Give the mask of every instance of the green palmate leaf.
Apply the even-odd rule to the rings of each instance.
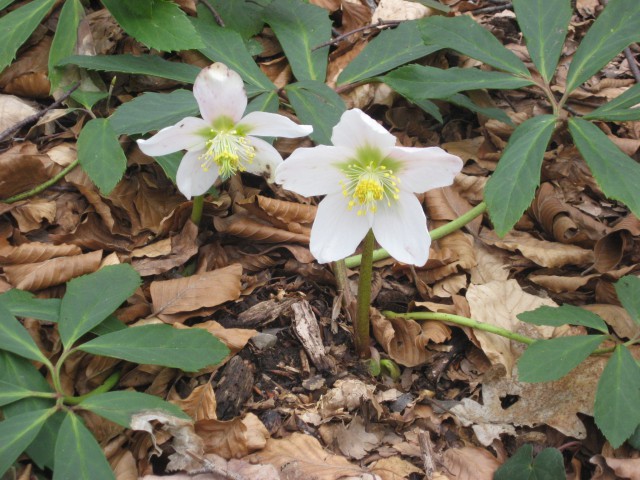
[[[105,267],[94,273],[71,280],[67,285],[66,293],[62,300],[60,310],[59,333],[64,346],[68,348],[83,335],[102,322],[105,318],[116,310],[126,299],[130,297],[139,286],[141,281],[137,272],[129,264],[119,264]]]
[[[202,368],[219,363],[230,351],[224,344],[207,332],[201,329],[178,330],[166,325],[147,325],[139,327],[131,328],[99,337],[79,346],[78,349],[97,355],[118,358],[142,364],[160,365],[175,368],[179,368],[185,371],[196,371]]]
[[[77,140],[78,158],[81,166],[104,195],[108,195],[121,179],[126,167],[126,158],[118,141],[116,133],[107,119],[93,119],[84,126]]]
[[[268,92],[264,92],[260,94],[251,100],[248,105],[245,113],[256,111],[261,111],[275,113],[278,111],[279,105],[279,99],[276,91],[270,91]]]
[[[567,324],[574,325],[579,325],[595,329],[603,333],[608,334],[608,329],[606,323],[596,314],[584,309],[570,305],[565,305],[558,307],[541,306],[535,310],[522,313],[517,316],[518,320],[537,325],[559,326]]]
[[[122,55],[100,55],[96,56],[80,55],[75,55],[67,57],[60,61],[57,65],[67,65],[72,64],[84,68],[92,70],[106,71],[133,74],[150,75],[154,76],[192,84],[201,69],[195,66],[183,63],[169,61],[155,55],[144,55],[136,56],[128,54]]]
[[[432,67],[416,65],[409,65],[397,69],[377,79],[388,85],[403,96],[416,99],[439,99],[448,97],[465,90],[486,89],[515,89],[532,84],[532,81],[501,72],[484,71],[473,68],[463,69],[459,68],[441,69]]]
[[[481,107],[477,105],[468,97],[462,94],[456,94],[444,99],[448,102],[470,110],[475,113],[478,113],[487,117],[495,119],[514,127],[515,126],[509,116],[503,110],[499,108]]]
[[[55,67],[61,59],[74,53],[78,36],[78,26],[84,13],[84,8],[79,0],[69,0],[64,3],[59,17],[54,38],[50,50],[48,62],[48,75],[51,86],[51,91],[55,91],[59,85],[62,78],[62,68]]]
[[[0,304],[0,348],[29,359],[41,362],[46,362],[47,360],[35,343],[27,331],[3,304]]]
[[[4,475],[19,456],[29,445],[34,439],[48,418],[53,414],[55,410],[50,409],[27,412],[17,415],[0,422],[0,438],[3,440],[0,443],[0,476]]]
[[[323,144],[330,144],[332,128],[336,125],[346,108],[344,103],[338,94],[324,83],[315,81],[301,81],[284,87],[289,99],[301,123],[313,125],[313,132],[309,135],[315,142]]]
[[[487,183],[485,190],[485,201],[487,202],[489,214],[497,234],[502,237],[512,228],[532,201],[537,187],[540,181],[540,171],[545,151],[555,127],[556,117],[552,115],[542,115],[530,119],[519,125],[513,133],[495,171]]]
[[[611,0],[581,41],[569,67],[566,83],[566,91],[570,92],[595,74],[615,56],[630,44],[640,40],[640,30],[638,26],[640,22],[640,3],[636,0]]]
[[[36,298],[32,293],[16,289],[13,289],[0,294],[0,304],[4,305],[15,317],[31,318],[45,321],[58,322],[60,301],[59,299],[44,299]]]
[[[2,38],[3,47],[0,51],[0,72],[6,68],[13,60],[19,47],[26,41],[45,16],[54,5],[57,0],[34,0],[0,18],[0,38]]]
[[[606,337],[602,335],[590,335],[586,336],[576,336],[560,337],[547,340],[539,340],[529,346],[518,361],[518,378],[524,382],[540,382],[553,381],[562,377],[578,365],[593,352]]]
[[[133,415],[145,411],[157,411],[186,420],[192,419],[178,407],[155,396],[133,391],[115,391],[92,396],[81,402],[79,407],[90,411],[126,428],[131,428],[131,420]]]
[[[640,277],[628,275],[621,278],[615,285],[616,292],[620,301],[631,317],[636,324],[640,324]]]
[[[53,475],[53,480],[65,480],[69,479],[86,480],[115,480],[115,476],[106,459],[102,449],[92,434],[84,425],[80,418],[72,412],[68,412],[60,428],[60,432],[55,447],[55,467]]]
[[[103,0],[104,5],[127,33],[146,45],[161,51],[174,51],[201,48],[204,44],[184,13],[178,5],[168,0],[137,0],[133,2],[126,0]]]
[[[264,25],[262,18],[263,11],[268,7],[268,1],[262,1],[259,3],[252,0],[209,0],[209,2],[223,20],[225,28],[238,32],[243,38],[248,39],[261,32]]]
[[[640,410],[638,406],[640,402],[640,368],[626,347],[619,345],[615,350],[601,375],[597,388],[594,409],[594,418],[597,425],[614,448],[618,448],[623,442],[633,434],[640,422]]]
[[[332,23],[325,9],[305,3],[301,0],[274,0],[265,12],[265,20],[273,30],[281,45],[297,80],[313,80],[324,82],[326,74],[329,47],[327,46],[314,50],[313,48],[331,39],[331,29]]]
[[[570,118],[569,123],[569,129],[576,146],[587,163],[599,185],[606,196],[625,203],[636,216],[640,218],[640,195],[638,195],[638,185],[640,185],[640,164],[622,152],[600,129],[589,122],[579,118]]]
[[[220,27],[216,24],[212,14],[202,5],[198,5],[198,18],[192,19],[194,26],[203,39],[205,46],[199,50],[212,61],[223,63],[236,72],[243,78],[244,82],[254,87],[258,92],[275,90],[275,86],[259,68],[247,50],[246,46],[240,34],[230,29]]]
[[[168,94],[156,93],[145,93],[120,106],[108,120],[115,134],[143,134],[173,125],[188,116],[199,116],[199,109],[192,92],[187,90],[176,90]]]
[[[403,23],[395,29],[384,30],[378,36],[368,43],[362,51],[340,74],[337,81],[338,85],[357,82],[380,74],[420,58],[441,49],[438,45],[425,45],[422,39],[419,28],[419,21],[408,21]]]
[[[583,117],[585,119],[590,119],[610,121],[631,121],[640,120],[640,107],[632,108],[640,103],[640,83],[637,83],[610,102],[605,104]]]
[[[521,29],[526,40],[527,48],[533,62],[546,82],[550,81],[554,74],[564,43],[572,13],[571,0],[513,0],[513,6]]]
[[[494,476],[494,480],[560,480],[566,478],[563,457],[559,450],[552,448],[547,448],[540,452],[534,460],[533,457],[533,447],[529,443],[519,448],[514,455],[498,468]]]
[[[495,68],[521,76],[529,77],[529,73],[523,62],[513,53],[502,45],[492,34],[477,23],[471,17],[465,16],[447,18],[440,16],[431,16],[421,23],[421,29],[424,41],[430,45],[438,45],[444,48],[449,48],[483,62]]]

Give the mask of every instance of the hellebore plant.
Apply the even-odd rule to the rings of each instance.
[[[305,136],[312,132],[312,126],[298,125],[283,115],[255,111],[243,116],[247,105],[247,97],[241,77],[222,63],[214,63],[200,72],[195,81],[193,90],[202,118],[186,117],[175,125],[163,129],[147,140],[138,140],[138,144],[143,153],[152,156],[164,155],[182,150],[187,150],[178,168],[176,182],[179,189],[187,198],[202,196],[220,176],[223,182],[238,172],[245,171],[271,179],[282,158],[278,151],[267,142],[255,136],[282,137],[291,138]],[[201,197],[198,202],[194,202],[194,214],[192,218],[197,222],[201,213]]]
[[[427,262],[431,240],[428,232],[425,213],[415,194],[452,184],[455,176],[463,166],[462,160],[437,147],[417,148],[395,146],[397,138],[360,110],[347,110],[333,129],[331,146],[320,145],[313,148],[299,148],[277,169],[275,181],[287,189],[305,196],[327,195],[319,204],[311,233],[310,250],[320,263],[342,260],[353,253],[364,237],[358,296],[358,310],[355,327],[356,351],[363,357],[369,355],[369,314],[374,238],[396,260],[421,267]]]

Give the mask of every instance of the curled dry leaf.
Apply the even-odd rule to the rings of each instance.
[[[380,430],[376,433],[368,432],[364,422],[360,416],[355,416],[347,426],[343,423],[327,424],[320,426],[320,433],[325,444],[330,445],[336,445],[343,454],[350,458],[358,460],[364,458],[368,452],[379,446],[385,431]]]
[[[287,229],[290,224],[310,224],[314,221],[317,209],[316,206],[287,201],[257,195],[237,202],[238,205],[248,210],[257,217],[270,221],[276,220],[280,223],[275,226]]]
[[[63,244],[59,245],[55,245],[48,243],[34,242],[26,243],[16,246],[12,246],[4,239],[0,237],[0,262],[7,264],[14,264],[35,263],[57,257],[80,255],[82,252],[80,248],[74,245]]]
[[[392,318],[385,317],[378,311],[372,308],[370,312],[370,317],[375,337],[385,351],[393,360],[402,365],[410,367],[420,365],[428,361],[433,355],[422,346],[423,342],[417,342],[423,332],[422,328],[416,321],[408,319]]]
[[[236,236],[253,240],[270,243],[286,243],[293,242],[305,244],[309,243],[309,233],[296,233],[274,227],[257,221],[247,216],[239,214],[235,214],[225,218],[218,217],[214,217],[214,225],[217,231]]]
[[[411,463],[397,456],[393,457],[385,458],[376,461],[370,465],[371,472],[378,475],[384,480],[402,480],[410,477],[411,474],[423,474],[422,470]]]
[[[197,328],[204,329],[223,342],[229,348],[231,356],[233,355],[244,348],[244,347],[252,337],[258,334],[257,330],[240,328],[226,328],[215,321],[209,321],[205,322],[199,323],[191,327],[187,327],[178,323],[175,328]]]
[[[533,274],[528,277],[530,281],[537,284],[554,293],[562,293],[573,292],[586,285],[593,279],[598,277],[601,275],[596,274],[581,276],[541,275],[543,274],[533,275]]]
[[[36,198],[15,207],[11,212],[11,214],[17,222],[21,232],[26,233],[41,228],[44,222],[53,223],[56,217],[57,206],[54,201],[49,201],[40,198]]]
[[[47,155],[39,154],[36,146],[31,143],[26,143],[22,144],[18,144],[0,155],[0,198],[7,198],[18,193],[29,190],[49,179],[53,174],[52,169],[57,168],[50,160]]]
[[[375,410],[380,414],[382,410],[374,395],[375,386],[366,384],[360,380],[354,379],[340,380],[335,382],[334,387],[330,391],[323,395],[318,403],[318,409],[324,419],[327,419],[345,412],[349,412],[358,408],[365,402],[370,402]]]
[[[210,382],[195,387],[188,397],[182,399],[172,390],[169,400],[178,406],[195,421],[217,419],[216,412],[217,403],[214,391]]]
[[[213,307],[228,301],[237,300],[240,296],[242,268],[240,264],[234,264],[224,268],[173,280],[155,281],[151,283],[150,291],[153,303],[154,313],[160,315],[168,315],[176,313],[194,311],[204,307]]]
[[[97,250],[87,254],[65,257],[61,257],[50,259],[43,262],[8,266],[4,267],[4,273],[11,284],[16,288],[24,290],[34,291],[65,283],[73,278],[93,272],[97,270],[100,264],[102,257],[102,250]]]
[[[196,421],[195,430],[198,436],[203,440],[205,453],[214,453],[226,459],[243,457],[257,450],[264,448],[269,437],[269,433],[263,423],[253,413],[249,413],[243,418],[239,417],[229,421],[222,421],[213,419]]]

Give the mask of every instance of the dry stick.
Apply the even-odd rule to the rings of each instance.
[[[510,3],[503,3],[505,4],[496,5],[488,7],[485,7],[474,10],[471,11],[472,14],[480,14],[497,12],[505,10],[512,10],[513,8],[512,4]]]
[[[316,46],[311,49],[312,52],[324,47],[339,43],[346,38],[358,32],[374,28],[381,27],[388,27],[397,26],[403,21],[391,20],[380,20],[376,23],[361,27],[350,31],[340,35],[333,39],[323,43]]]
[[[12,134],[27,125],[38,120],[49,111],[58,107],[80,86],[79,81],[66,92],[56,101],[44,109],[28,117],[0,133],[0,141],[3,141]]]
[[[214,7],[212,6],[208,0],[198,0],[207,7],[214,17],[214,18],[216,22],[220,27],[224,27],[226,26],[222,18]]]
[[[632,53],[630,48],[626,47],[624,50],[624,54],[628,62],[631,71],[636,81],[636,83],[640,83],[640,69],[636,60]]]

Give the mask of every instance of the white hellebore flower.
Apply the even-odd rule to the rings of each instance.
[[[397,147],[395,137],[359,109],[353,109],[345,112],[333,130],[332,139],[333,146],[317,146],[313,148],[299,148],[277,169],[275,181],[287,189],[305,196],[327,195],[319,205],[311,233],[310,251],[320,263],[340,260],[352,254],[371,228],[377,241],[394,258],[404,263],[422,266],[428,259],[431,240],[427,228],[425,213],[415,194],[450,185],[464,164],[461,159],[437,147],[421,148]]]
[[[177,170],[177,187],[188,198],[204,194],[214,183],[219,176],[225,181],[237,172],[244,171],[271,178],[276,168],[282,161],[282,157],[273,146],[254,136],[285,137],[289,138],[305,136],[312,132],[312,126],[298,125],[283,115],[254,111],[242,117],[248,102],[241,77],[222,63],[214,63],[200,72],[195,81],[193,90],[202,118],[186,117],[175,125],[163,129],[147,140],[137,140],[142,152],[151,156],[159,156],[182,150],[187,150]]]

